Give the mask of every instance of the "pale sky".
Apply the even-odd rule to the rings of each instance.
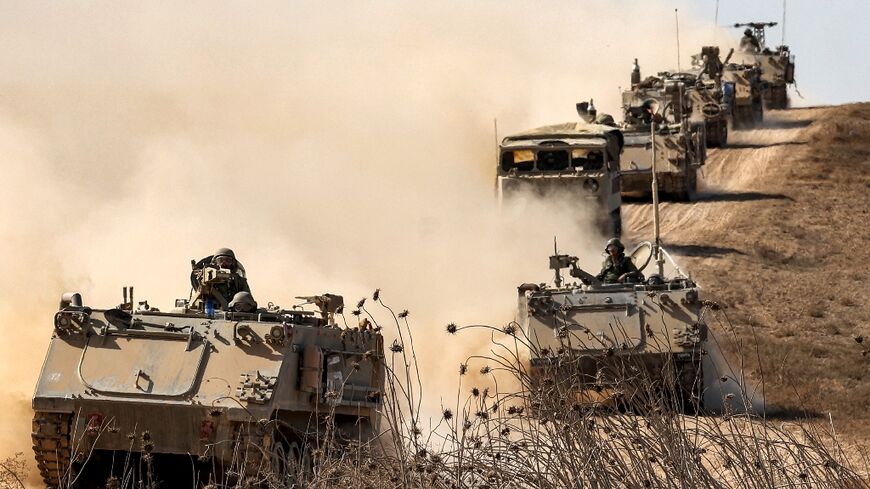
[[[786,5],[786,43],[796,57],[796,79],[798,88],[805,98],[801,99],[792,94],[793,105],[834,104],[861,101],[870,101],[870,61],[867,54],[870,49],[870,30],[866,24],[870,19],[870,0],[787,0]],[[779,0],[719,0],[718,26],[729,26],[736,22],[771,21],[781,23],[768,32],[768,43],[780,44],[782,33],[783,2]],[[717,0],[682,0],[671,2],[676,8],[710,20],[711,26],[715,15]]]

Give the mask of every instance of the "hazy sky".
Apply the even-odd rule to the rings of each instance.
[[[786,4],[786,41],[796,58],[796,78],[798,90],[805,96],[805,100],[792,96],[794,105],[821,104],[834,104],[870,100],[870,61],[866,55],[870,45],[870,30],[866,27],[870,16],[870,0],[788,0]],[[778,45],[782,35],[783,2],[779,0],[719,0],[718,26],[729,26],[737,22],[762,21],[773,21],[781,23],[768,32],[768,41]],[[712,25],[716,10],[717,0],[683,0],[671,3],[682,11],[691,12],[698,17],[710,19]]]

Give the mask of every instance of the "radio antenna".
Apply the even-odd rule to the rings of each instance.
[[[676,33],[677,49],[677,71],[681,73],[680,60],[680,43],[679,26],[678,9],[675,8]]]
[[[711,44],[715,45],[717,36],[718,24],[719,2],[719,0],[716,0],[715,7],[714,19],[713,30],[713,43]]]
[[[781,33],[782,37],[781,41],[781,45],[785,45],[786,23],[786,0],[783,0],[783,4],[782,25],[782,31]]]

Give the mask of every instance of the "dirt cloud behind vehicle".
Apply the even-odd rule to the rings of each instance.
[[[636,56],[649,67],[673,65],[672,35],[658,31],[674,14],[666,5],[637,1],[628,8],[603,2],[582,7],[563,1],[539,10],[533,5],[492,2],[443,4],[367,3],[331,9],[314,2],[258,4],[259,12],[239,3],[148,4],[125,7],[113,2],[82,4],[27,2],[3,5],[0,25],[5,47],[0,57],[0,149],[3,153],[4,191],[0,196],[0,238],[5,285],[0,301],[0,329],[3,333],[0,398],[25,411],[51,329],[51,318],[62,290],[81,290],[88,304],[101,307],[119,303],[121,285],[135,285],[137,297],[167,309],[175,297],[187,297],[188,260],[231,245],[245,265],[257,300],[289,304],[296,293],[343,292],[350,303],[379,286],[390,305],[409,308],[418,334],[427,392],[449,389],[459,362],[477,345],[448,343],[442,328],[448,322],[495,322],[512,319],[516,284],[540,276],[555,234],[566,251],[583,256],[583,265],[596,269],[603,237],[580,225],[565,203],[535,203],[499,213],[492,192],[495,165],[492,120],[497,116],[502,134],[552,122],[575,120],[574,102],[593,96],[600,108],[617,107],[618,89]],[[4,416],[0,422],[0,456],[30,449],[28,417]],[[699,46],[710,36],[709,23],[685,18],[682,43]],[[426,399],[437,409],[438,393]]]

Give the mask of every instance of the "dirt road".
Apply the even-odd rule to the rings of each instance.
[[[663,244],[697,280],[710,298],[724,306],[723,318],[710,326],[719,336],[729,339],[728,354],[746,361],[745,375],[764,390],[769,413],[785,417],[831,418],[855,441],[870,434],[868,407],[870,403],[870,296],[867,285],[870,233],[870,103],[843,106],[767,112],[763,129],[732,132],[728,148],[710,151],[699,197],[692,203],[664,203],[661,207]],[[647,239],[652,233],[649,204],[629,204],[623,211],[629,241]]]

